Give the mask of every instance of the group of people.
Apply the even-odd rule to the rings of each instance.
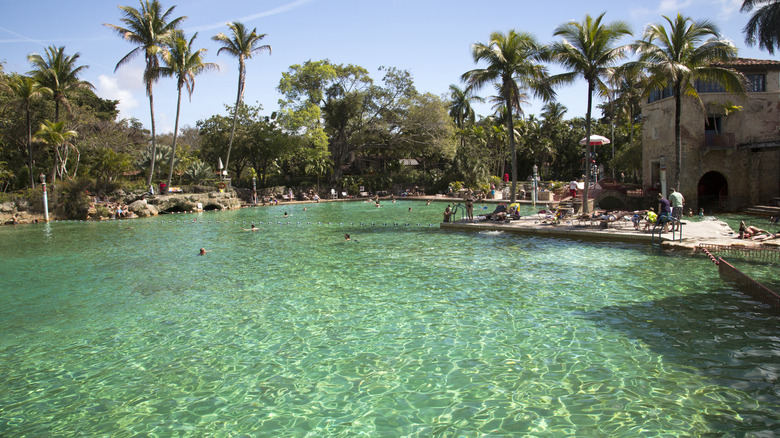
[[[666,233],[670,231],[669,226],[671,223],[671,231],[681,231],[681,220],[683,216],[684,200],[683,195],[672,188],[668,198],[664,198],[663,194],[658,193],[659,209],[657,223],[663,226],[662,233]]]

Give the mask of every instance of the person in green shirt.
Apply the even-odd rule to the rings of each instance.
[[[681,193],[677,192],[675,188],[672,188],[668,198],[672,208],[672,215],[676,220],[672,222],[672,231],[675,231],[676,227],[679,232],[680,222],[683,214],[684,198]]]

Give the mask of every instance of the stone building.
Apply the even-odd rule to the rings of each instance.
[[[741,72],[748,81],[748,94],[740,96],[724,92],[720,87],[712,83],[698,82],[696,86],[702,103],[693,98],[683,98],[681,119],[682,159],[679,190],[686,198],[686,206],[695,209],[704,208],[707,213],[714,211],[735,211],[753,205],[772,202],[780,193],[780,61],[738,58],[728,65]],[[655,91],[643,105],[643,183],[646,189],[663,191],[666,196],[673,186],[677,167],[674,134],[675,103],[670,88]]]

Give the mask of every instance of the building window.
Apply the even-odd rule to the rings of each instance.
[[[695,80],[695,88],[698,93],[708,93],[723,92],[725,91],[723,87],[716,83],[711,81],[701,80]]]
[[[655,89],[650,92],[648,99],[648,103],[651,103],[669,97],[673,96],[673,92],[670,84],[662,89]]]
[[[721,116],[707,116],[705,123],[705,134],[710,132],[715,133],[722,133],[721,122]]]
[[[748,81],[747,90],[749,92],[766,92],[766,74],[745,74]]]

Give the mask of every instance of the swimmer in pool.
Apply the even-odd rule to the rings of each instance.
[[[205,256],[207,252],[211,252],[211,250],[205,250],[205,248],[200,248],[199,254],[197,255],[204,256]]]
[[[252,223],[250,229],[245,229],[241,228],[245,231],[256,231],[260,230],[254,225],[256,224]]]

